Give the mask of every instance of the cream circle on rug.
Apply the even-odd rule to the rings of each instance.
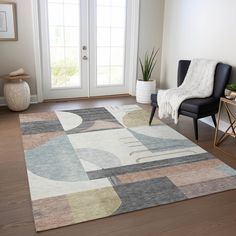
[[[64,130],[67,131],[73,129],[77,127],[81,124],[83,120],[82,119],[79,115],[69,112],[56,112],[56,114],[59,120],[62,125]]]

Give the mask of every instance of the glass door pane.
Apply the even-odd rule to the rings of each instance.
[[[96,39],[97,45],[96,52],[97,50],[96,77],[96,85],[99,87],[105,86],[122,85],[124,84],[124,76],[125,54],[125,43],[126,21],[126,0],[96,0]]]
[[[81,87],[81,57],[80,52],[81,42],[80,31],[81,33],[80,20],[80,0],[48,0],[48,18],[49,36],[50,58],[51,82],[51,88],[64,88]]]

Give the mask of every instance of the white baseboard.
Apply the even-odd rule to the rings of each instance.
[[[200,119],[201,121],[213,127],[215,127],[213,122],[211,118],[212,117],[208,117]],[[221,120],[220,122],[219,129],[220,130],[224,132],[229,126],[230,125],[226,122]]]
[[[31,99],[30,103],[33,104],[39,103],[38,102],[38,100],[37,95],[31,95]],[[4,97],[0,97],[0,106],[7,106],[6,102]]]

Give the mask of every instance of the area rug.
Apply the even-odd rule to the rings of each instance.
[[[42,231],[128,212],[180,201],[236,188],[236,171],[219,160],[168,126],[156,119],[152,126],[148,126],[149,114],[136,105],[127,105],[125,106],[112,106],[97,108],[53,112],[26,114],[20,115],[21,128],[31,196],[36,231]]]

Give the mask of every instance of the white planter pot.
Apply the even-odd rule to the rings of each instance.
[[[151,94],[156,92],[156,80],[152,80],[148,81],[137,80],[136,91],[136,100],[138,103],[149,104],[151,103]]]
[[[230,90],[226,89],[225,88],[224,95],[227,96],[225,97],[230,96],[231,92]]]

